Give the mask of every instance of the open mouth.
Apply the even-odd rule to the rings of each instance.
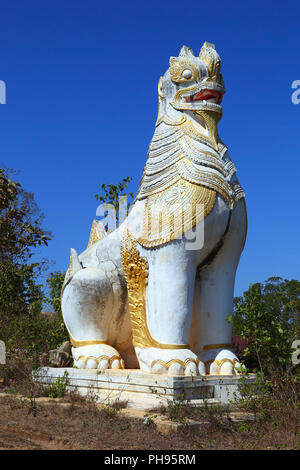
[[[212,103],[220,104],[222,100],[222,93],[218,91],[214,90],[205,89],[198,93],[184,98],[186,102],[206,101]]]

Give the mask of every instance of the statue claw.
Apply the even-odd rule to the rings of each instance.
[[[228,375],[230,376],[235,375],[239,375],[241,370],[244,366],[241,364],[236,356],[232,351],[228,350],[223,350],[217,349],[215,350],[211,350],[208,355],[203,355],[203,360],[206,366],[207,372],[210,375],[221,375],[223,376]]]
[[[199,364],[201,372],[203,372],[203,368],[197,356],[191,351],[187,349],[168,349],[150,348],[144,349],[136,347],[136,351],[140,366],[141,369],[152,373],[174,375],[184,375],[188,376],[193,375],[199,375]]]
[[[96,345],[90,345],[74,348],[72,348],[72,352],[74,360],[74,364],[77,368],[84,369],[97,369],[103,371],[109,369],[124,369],[124,362],[116,349],[106,344],[98,344]]]

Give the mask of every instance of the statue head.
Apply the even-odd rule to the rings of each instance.
[[[159,81],[158,90],[160,105],[160,113],[167,114],[172,113],[172,109],[183,112],[190,111],[200,115],[204,112],[209,112],[217,115],[215,117],[218,121],[222,114],[222,108],[221,103],[225,90],[224,82],[220,72],[221,64],[220,58],[213,44],[205,42],[202,47],[198,57],[195,57],[192,50],[185,46],[182,47],[178,57],[170,57],[169,68]]]

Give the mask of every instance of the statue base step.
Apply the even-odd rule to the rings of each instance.
[[[67,390],[73,390],[81,395],[86,396],[100,403],[107,404],[117,401],[127,401],[127,408],[147,410],[179,400],[186,400],[192,405],[202,405],[227,404],[233,401],[239,394],[239,388],[240,380],[239,376],[197,376],[197,377],[148,373],[137,369],[132,370],[128,369],[119,370],[109,369],[105,371],[99,371],[91,369],[63,368],[43,367],[33,373],[34,382],[44,385],[55,383],[58,378],[62,378],[67,371]],[[252,383],[255,379],[255,374],[250,374],[246,380]]]

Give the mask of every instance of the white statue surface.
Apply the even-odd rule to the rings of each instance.
[[[159,103],[158,116],[138,192],[128,217],[112,233],[106,233],[95,220],[88,247],[80,256],[72,248],[70,265],[62,290],[62,313],[71,341],[75,367],[101,370],[122,368],[137,369],[153,373],[196,375],[229,375],[238,373],[240,364],[232,349],[231,341],[232,331],[227,319],[233,308],[233,295],[236,271],[246,238],[247,224],[245,197],[236,177],[236,169],[218,133],[217,126],[222,114],[221,102],[225,89],[220,69],[220,58],[212,44],[204,43],[198,57],[194,56],[192,50],[183,46],[178,57],[171,57],[168,70],[160,79],[158,87]]]

